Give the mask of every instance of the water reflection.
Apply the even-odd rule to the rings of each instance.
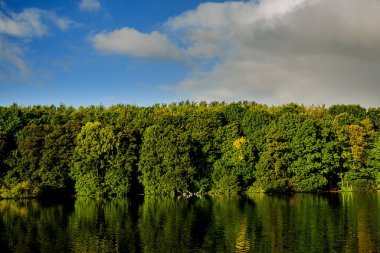
[[[130,201],[125,199],[108,201],[104,200],[78,199],[75,203],[75,210],[68,217],[68,227],[70,238],[72,252],[118,252],[122,251],[127,252],[136,252],[135,246],[136,244],[136,228],[130,212]]]
[[[0,200],[0,252],[376,252],[380,247],[380,194],[361,194],[347,193],[318,195],[310,194],[276,195],[255,194],[247,197],[210,197],[182,199],[151,197],[134,199],[104,200],[81,199],[64,201],[56,203],[48,203],[35,200]]]
[[[65,252],[69,251],[68,239],[67,229],[64,222],[64,217],[69,203],[62,205],[56,205],[50,206],[36,200],[0,200],[0,242],[1,252],[52,252],[53,246],[56,251],[61,252]]]

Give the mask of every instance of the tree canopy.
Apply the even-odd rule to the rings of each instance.
[[[233,194],[241,192],[281,192],[286,191],[309,192],[323,190],[347,190],[368,191],[380,189],[380,108],[364,108],[359,105],[307,106],[292,104],[270,107],[252,102],[221,103],[217,102],[208,103],[184,101],[179,103],[161,104],[144,107],[130,105],[92,106],[75,108],[64,106],[20,106],[16,104],[0,108],[0,197],[5,198],[37,196],[52,193],[75,193],[81,196],[124,196],[135,193],[162,195],[181,194],[188,191]]]

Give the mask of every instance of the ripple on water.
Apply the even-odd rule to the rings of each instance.
[[[0,252],[215,252],[377,252],[380,248],[380,194],[370,194],[346,193],[344,194],[326,194],[322,195],[310,194],[277,195],[255,194],[244,197],[232,197],[224,196],[181,199],[157,197],[149,197],[137,199],[101,200],[80,199],[58,203],[47,204],[36,200],[0,200]]]

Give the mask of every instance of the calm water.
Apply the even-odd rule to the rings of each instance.
[[[82,199],[51,203],[34,200],[0,200],[0,252],[166,252],[347,252],[380,252],[380,194],[359,194],[347,193],[322,195],[306,194],[296,194],[288,196],[257,194],[247,197],[208,197],[188,199],[180,199],[151,197],[110,201]]]

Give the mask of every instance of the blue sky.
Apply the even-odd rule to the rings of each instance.
[[[0,0],[0,105],[8,105],[15,102],[21,105],[45,104],[90,105],[124,103],[128,104],[147,105],[185,100],[227,101],[250,100],[271,105],[292,102],[311,104],[358,103],[368,107],[378,107],[380,103],[380,34],[380,2],[373,0],[356,1],[352,0],[290,0],[226,1],[164,0],[160,1],[150,0],[129,1],[115,0],[48,1],[34,0]]]

